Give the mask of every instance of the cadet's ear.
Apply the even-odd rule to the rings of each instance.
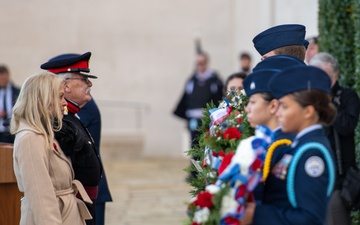
[[[277,99],[273,99],[272,101],[271,99],[270,106],[270,112],[271,114],[275,115],[279,107],[279,101]]]
[[[304,117],[308,119],[310,118],[314,118],[312,117],[317,116],[317,113],[313,105],[309,105],[305,107],[303,113]]]

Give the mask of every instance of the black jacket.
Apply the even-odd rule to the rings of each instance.
[[[102,171],[102,167],[99,156],[96,151],[96,148],[93,141],[91,136],[87,130],[83,125],[79,119],[75,115],[75,114],[69,111],[67,115],[64,116],[63,121],[63,127],[59,132],[55,132],[55,136],[65,154],[71,158],[72,164],[74,171],[75,175],[75,179],[79,180],[84,186],[98,186],[101,178]]]
[[[332,87],[332,92],[333,102],[337,109],[337,115],[333,125],[327,128],[327,135],[329,139],[336,158],[336,166],[338,167],[338,160],[336,152],[336,147],[334,133],[334,129],[337,133],[339,138],[339,144],[341,152],[341,165],[343,173],[344,174],[340,176],[338,173],[336,188],[339,188],[343,177],[345,173],[349,167],[356,166],[355,157],[355,129],[357,125],[359,117],[360,109],[360,101],[358,96],[356,92],[350,89],[341,87],[338,82]],[[337,171],[339,174],[339,167]]]
[[[101,129],[101,115],[99,109],[96,104],[92,97],[92,100],[85,105],[85,106],[81,108],[78,114],[80,117],[80,119],[83,124],[88,130],[93,138],[95,145],[97,149],[97,154],[100,155],[100,151]],[[96,203],[110,202],[112,200],[108,186],[105,174],[104,170],[99,185],[98,196],[96,200]]]
[[[195,107],[198,108],[206,108],[206,104],[213,101],[216,107],[223,96],[223,84],[217,73],[213,72],[209,78],[205,81],[202,82],[209,87],[208,94],[204,93],[201,95],[193,96],[193,93],[197,91],[193,89],[190,93],[185,90],[173,113],[177,116],[183,119],[191,119],[186,116],[186,111]],[[194,89],[196,88],[196,84],[201,83],[197,78],[195,72],[187,82],[187,86],[191,81],[194,85]]]

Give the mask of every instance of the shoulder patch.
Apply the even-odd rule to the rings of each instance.
[[[309,176],[313,177],[317,177],[321,176],[324,172],[325,168],[324,161],[318,156],[313,156],[309,158],[308,158],[305,163],[305,171]]]

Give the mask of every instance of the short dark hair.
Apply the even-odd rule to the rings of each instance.
[[[9,74],[9,70],[7,66],[5,65],[0,65],[0,72],[1,74],[5,73]]]
[[[244,80],[246,78],[247,74],[243,72],[239,72],[237,73],[231,74],[226,80],[224,87],[224,91],[223,89],[224,94],[226,94],[228,90],[227,91],[227,87],[230,81],[237,78]]]
[[[306,39],[309,43],[310,43],[318,44],[318,37],[316,36],[312,37],[310,37]]]
[[[273,50],[276,55],[288,55],[299,58],[299,59],[304,60],[305,58],[306,49],[305,46],[301,45],[292,45],[288,46],[284,46]]]
[[[314,107],[318,114],[319,118],[319,123],[320,123],[326,126],[330,126],[335,119],[336,115],[336,109],[334,105],[331,101],[331,99],[329,95],[321,91],[317,90],[305,90],[301,91],[295,92],[289,95],[295,100],[295,101],[299,103],[300,106],[304,108],[310,105],[314,106]]]
[[[245,52],[241,53],[240,52],[239,59],[243,60],[241,59],[249,59],[247,60],[251,61],[251,57],[250,54],[249,54]]]

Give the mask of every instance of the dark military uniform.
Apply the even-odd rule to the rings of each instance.
[[[288,177],[288,170],[294,155],[300,147],[309,142],[315,142],[324,145],[327,150],[331,151],[330,144],[323,130],[320,125],[314,125],[307,128],[296,137],[292,146],[287,149],[278,161],[273,164],[269,175],[265,184],[264,196],[262,205],[257,205],[254,216],[253,224],[267,224],[281,225],[302,224],[323,225],[325,217],[327,205],[329,198],[326,190],[328,189],[330,176],[327,164],[323,154],[317,149],[311,149],[306,151],[301,157],[296,168],[294,183],[295,197],[298,206],[294,208],[289,201],[287,181]],[[309,168],[308,165],[311,161],[320,163]],[[311,173],[313,168],[314,174]]]
[[[289,56],[273,56],[262,61],[256,65],[255,70],[249,75],[245,79],[243,83],[244,89],[248,97],[252,96],[253,94],[260,93],[266,93],[271,96],[270,90],[268,86],[269,80],[277,73],[282,69],[296,65],[305,65],[302,61],[296,58]],[[295,136],[295,134],[285,134],[278,126],[273,132],[273,140],[276,141],[281,139],[285,139],[292,140]],[[262,182],[257,185],[257,186],[253,192],[257,204],[261,204],[263,196],[264,188],[264,183]],[[271,163],[281,154],[284,148],[285,147],[281,146],[273,151]]]
[[[253,218],[253,225],[269,224],[280,225],[302,225],[306,224],[319,225],[323,225],[325,221],[327,207],[335,182],[335,170],[332,152],[330,144],[321,125],[317,124],[313,124],[304,128],[298,126],[297,128],[302,130],[298,133],[290,147],[283,151],[281,155],[278,155],[272,164],[270,172],[265,184],[263,204],[256,206]],[[293,93],[305,90],[315,90],[320,91],[325,94],[329,94],[331,84],[329,76],[322,70],[314,67],[300,66],[295,66],[279,72],[270,80],[269,85],[271,92],[275,98],[280,99],[285,96]]]
[[[100,112],[92,96],[91,101],[87,103],[84,107],[82,107],[78,114],[82,123],[88,130],[92,136],[95,144],[98,156],[100,154],[100,150],[101,128],[101,117]],[[99,185],[98,196],[95,203],[96,205],[96,225],[105,225],[105,202],[111,202],[112,200],[107,181],[104,169],[102,175]]]
[[[64,115],[63,120],[63,126],[61,130],[55,133],[55,136],[59,143],[65,154],[70,157],[75,175],[75,179],[80,181],[83,185],[91,200],[95,203],[98,193],[98,187],[102,173],[102,167],[99,156],[97,153],[93,140],[90,134],[80,121],[76,114],[79,109],[74,103],[68,101],[68,108],[69,110],[68,115]],[[93,218],[95,218],[95,204],[90,205],[86,204]],[[87,224],[94,224],[88,221],[87,221]]]

